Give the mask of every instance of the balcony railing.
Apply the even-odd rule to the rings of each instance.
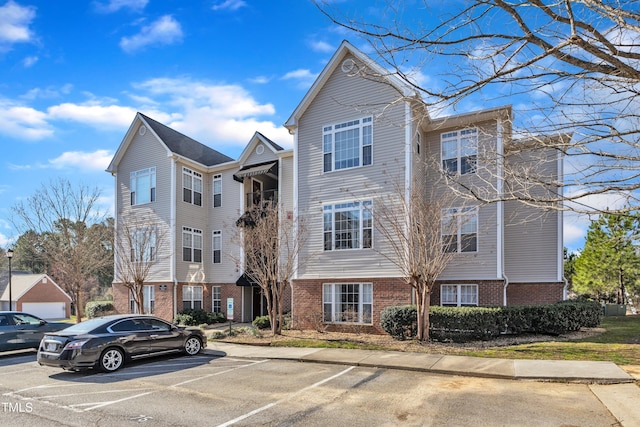
[[[263,191],[246,193],[246,209],[249,210],[256,207],[260,208],[264,208],[269,204],[278,204],[278,194],[277,190],[265,190]]]

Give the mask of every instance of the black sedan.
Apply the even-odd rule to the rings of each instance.
[[[27,313],[12,311],[0,311],[0,351],[5,351],[34,348],[38,348],[39,344],[45,333],[58,331],[71,325],[70,323],[58,322],[49,322],[38,317]]]
[[[181,352],[190,355],[198,354],[206,345],[206,337],[199,328],[189,328],[177,326],[155,317],[143,315],[112,315],[88,320],[74,325],[56,333],[46,334],[41,341],[37,356],[38,364],[73,370],[85,368],[96,368],[106,372],[113,372],[122,367],[127,360],[168,353]]]

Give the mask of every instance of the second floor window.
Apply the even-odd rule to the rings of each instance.
[[[213,263],[216,264],[222,263],[221,262],[222,236],[220,230],[216,230],[218,231],[213,231],[213,242],[212,246],[213,258]]]
[[[188,227],[183,227],[183,231],[182,235],[183,239],[183,261],[189,262],[202,263],[202,230],[195,229]]]
[[[476,128],[462,130],[449,132],[441,134],[441,147],[442,167],[444,172],[453,175],[461,175],[471,173],[475,173],[477,166],[478,140],[478,132]]]
[[[222,176],[220,175],[215,175],[213,179],[213,207],[220,207],[221,205],[222,191]]]
[[[360,249],[372,247],[372,230],[373,226],[372,205],[372,201],[357,201],[324,206],[323,211],[324,250]]]
[[[141,227],[143,228],[132,229],[130,238],[131,244],[131,262],[153,262],[156,258],[156,232],[154,228],[150,227]]]
[[[372,116],[323,127],[323,168],[324,172],[328,172],[343,169],[358,167],[372,164]]]
[[[442,229],[441,233],[442,239],[443,251],[453,253],[476,252],[478,243],[478,209],[474,207],[468,207],[464,208],[457,208],[447,209],[443,211],[442,220]]]
[[[202,206],[202,174],[191,170],[187,168],[183,168],[183,202],[191,203],[198,206]]]
[[[135,171],[130,173],[130,201],[131,205],[136,205],[154,202],[156,197],[156,167]]]

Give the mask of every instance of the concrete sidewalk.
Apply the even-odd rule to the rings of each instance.
[[[636,379],[612,362],[546,360],[517,360],[401,352],[342,349],[327,349],[257,346],[216,342],[209,342],[206,352],[214,355],[256,359],[275,359],[381,368],[398,369],[465,376],[506,379],[588,383],[593,384],[611,384],[632,383]]]

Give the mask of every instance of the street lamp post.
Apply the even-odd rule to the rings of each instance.
[[[13,255],[13,250],[9,248],[6,252],[6,257],[8,258],[9,266],[9,280],[8,284],[9,290],[9,311],[13,310],[12,309],[12,273],[11,262]]]

